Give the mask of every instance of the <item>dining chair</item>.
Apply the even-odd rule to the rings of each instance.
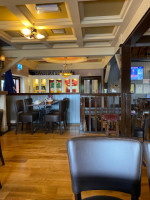
[[[69,100],[70,102],[69,98],[65,98],[62,100],[66,101],[66,109],[64,114],[65,114],[64,118],[65,116],[65,126],[67,126],[68,122],[67,121],[68,117],[67,114],[69,106]]]
[[[112,194],[111,191],[118,191],[131,194],[131,200],[138,200],[140,196],[141,190],[141,174],[142,164],[143,150],[143,146],[141,142],[137,140],[121,138],[95,137],[85,136],[87,137],[78,137],[68,140],[67,145],[68,156],[72,183],[72,189],[75,196],[75,200],[82,200],[81,195],[81,191],[96,190],[110,190],[110,194]],[[84,198],[84,200],[120,200],[120,198],[109,196],[91,196],[93,197]]]
[[[149,183],[149,188],[150,186],[150,141],[148,142],[144,142],[144,152],[146,163],[148,177]]]
[[[39,116],[39,114],[35,112],[31,113],[33,112],[25,112],[24,109],[24,105],[23,100],[17,100],[15,105],[17,118],[16,127],[16,133],[17,135],[19,123],[22,123],[22,131],[23,129],[23,124],[26,123],[30,123],[31,125],[31,132],[33,135],[34,130],[33,126],[33,122],[36,121],[37,123]]]
[[[136,114],[132,116],[131,125],[132,137],[143,138],[143,140],[144,142],[147,138],[147,131],[149,127],[149,115],[145,115],[144,119],[144,123],[143,127],[136,126],[137,116]]]
[[[61,123],[62,122],[64,123],[64,127],[65,129],[65,117],[66,105],[66,101],[62,100],[59,102],[59,111],[55,113],[54,111],[54,113],[50,113],[45,115],[45,128],[47,131],[48,123],[50,124],[50,128],[52,131],[52,126],[54,122],[58,122],[59,123],[60,135],[62,134],[62,130]]]

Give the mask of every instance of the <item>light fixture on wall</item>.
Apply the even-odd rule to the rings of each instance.
[[[2,55],[0,57],[0,69],[2,69],[4,67],[5,57],[6,56]]]
[[[37,28],[36,30],[33,26],[32,28],[28,29],[30,28],[26,28],[22,30],[22,33],[25,38],[30,39],[40,39],[38,40],[43,39],[45,38],[45,36],[39,33],[38,34]]]
[[[72,73],[68,68],[67,62],[67,58],[65,58],[65,64],[63,65],[63,69],[61,73],[58,75],[60,75],[66,78],[72,75]]]

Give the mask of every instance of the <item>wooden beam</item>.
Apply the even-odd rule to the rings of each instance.
[[[132,45],[136,43],[143,35],[150,27],[150,7],[144,16],[140,21],[135,28],[128,37],[124,43],[124,45],[128,44]]]
[[[131,77],[131,47],[128,45],[129,46],[125,45],[127,46],[122,46],[121,49],[121,93],[130,93]]]
[[[23,58],[24,57],[18,57],[15,59],[10,63],[4,67],[0,73],[1,75],[10,69],[12,68],[10,67],[12,67],[20,62]]]
[[[82,47],[83,46],[82,31],[80,21],[80,15],[78,7],[78,2],[75,0],[70,0],[72,1],[68,1],[66,4],[67,11],[69,14],[69,16],[72,21],[74,25],[74,33],[77,38],[77,44],[80,46],[78,47]]]
[[[104,78],[104,83],[107,83],[108,81],[109,74],[111,65],[109,63],[106,68],[105,79]]]
[[[7,57],[15,58],[17,57],[32,58],[37,58],[52,57],[77,56],[101,56],[111,56],[115,54],[115,52],[114,47],[103,47],[99,48],[74,48],[67,50],[69,49],[42,49],[42,52],[41,49],[27,50],[7,50],[3,51],[6,58]]]
[[[118,66],[119,70],[121,69],[121,63],[120,54],[115,54],[116,61]]]

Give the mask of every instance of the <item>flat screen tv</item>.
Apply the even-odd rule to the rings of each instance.
[[[131,67],[131,80],[143,80],[143,66],[134,66],[136,67]]]

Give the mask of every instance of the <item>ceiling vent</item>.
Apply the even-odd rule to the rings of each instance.
[[[58,12],[60,10],[58,4],[37,4],[35,7],[38,12]]]

